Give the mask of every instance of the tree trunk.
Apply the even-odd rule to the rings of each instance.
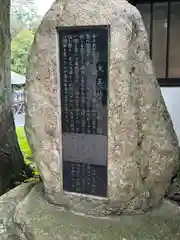
[[[11,109],[11,96],[10,63],[10,45],[11,41],[10,32],[10,0],[0,0],[0,195],[2,194],[12,187],[13,182],[19,180],[25,168],[24,160],[18,144],[17,138],[15,130],[15,126]]]

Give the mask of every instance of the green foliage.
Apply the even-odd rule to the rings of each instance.
[[[36,29],[40,22],[41,18],[37,13],[35,1],[33,0],[11,0],[11,32],[12,38],[16,37],[22,30],[27,29]]]
[[[30,148],[28,144],[28,143],[24,129],[24,127],[16,127],[16,132],[18,139],[19,145],[20,143],[21,150],[22,152],[25,157],[26,160],[27,158],[32,156],[32,153]]]
[[[33,164],[32,159],[32,153],[27,140],[26,135],[24,128],[25,127],[16,127],[16,132],[17,136],[21,151],[22,151],[24,158],[25,163],[28,165],[30,165],[31,169],[32,169],[34,174],[37,175],[39,174],[35,165]]]
[[[40,23],[42,16],[38,16],[36,2],[35,0],[11,0],[11,27],[12,45],[11,49],[12,53],[11,62],[11,69],[16,72],[24,75],[26,72],[27,63],[28,55],[32,41],[33,43],[34,34]]]
[[[16,72],[24,75],[26,72],[27,62],[28,58],[28,54],[34,38],[34,32],[31,30],[23,30],[12,40],[11,49],[11,69]]]

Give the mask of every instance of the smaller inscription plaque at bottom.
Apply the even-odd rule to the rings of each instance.
[[[74,192],[83,194],[87,194],[97,196],[107,197],[107,167],[103,166],[88,164],[73,162],[64,161],[63,164],[64,175],[63,180],[63,186],[66,191],[70,192]]]

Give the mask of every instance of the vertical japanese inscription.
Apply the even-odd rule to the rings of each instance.
[[[58,28],[59,44],[60,82],[61,90],[62,142],[63,146],[62,150],[63,160],[63,176],[64,190],[68,191],[101,196],[107,196],[107,117],[108,113],[107,108],[108,78],[108,46],[109,26],[92,26],[90,27],[76,27]]]

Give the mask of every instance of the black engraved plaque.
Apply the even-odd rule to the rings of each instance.
[[[59,44],[60,83],[61,87],[61,109],[62,131],[62,146],[63,168],[63,180],[64,190],[67,191],[106,197],[107,193],[107,123],[108,113],[107,106],[108,84],[108,61],[109,49],[108,44],[109,30],[109,26],[97,26],[79,27],[68,27],[58,28]]]

